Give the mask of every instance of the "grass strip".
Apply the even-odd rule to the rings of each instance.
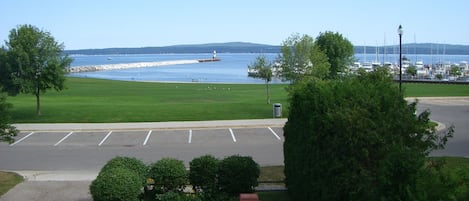
[[[23,177],[15,173],[9,172],[4,172],[0,171],[0,196],[1,196],[7,192],[12,188],[23,181]]]

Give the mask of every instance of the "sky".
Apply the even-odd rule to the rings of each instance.
[[[397,27],[402,24],[404,32],[402,39],[403,43],[440,43],[469,45],[469,0],[325,0],[321,1],[309,0],[159,0],[8,0],[1,0],[0,5],[0,44],[4,45],[11,30],[22,24],[30,24],[50,33],[58,41],[64,44],[66,50],[97,48],[132,47],[143,47],[230,42],[248,42],[275,45],[279,45],[293,33],[306,34],[316,38],[320,32],[331,31],[340,33],[355,45],[391,45],[398,44]]]

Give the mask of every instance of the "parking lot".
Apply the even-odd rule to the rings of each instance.
[[[9,145],[10,147],[33,146],[52,146],[56,147],[77,146],[81,146],[113,147],[117,146],[126,147],[144,147],[176,145],[195,144],[205,145],[216,144],[254,144],[281,143],[283,140],[283,132],[281,127],[266,127],[264,128],[237,128],[215,129],[161,130],[152,130],[124,131],[120,130],[114,131],[42,131],[20,132],[16,138],[15,143]]]
[[[0,143],[0,169],[7,170],[45,170],[49,171],[62,170],[99,170],[106,161],[116,156],[127,156],[139,158],[147,163],[152,163],[166,157],[172,157],[183,161],[187,165],[193,158],[208,154],[221,158],[232,155],[239,155],[250,156],[261,165],[283,165],[283,128],[278,126],[258,126],[256,127],[219,127],[187,129],[150,129],[124,130],[120,129],[114,130],[68,130],[55,131],[39,130],[21,131],[13,144]]]

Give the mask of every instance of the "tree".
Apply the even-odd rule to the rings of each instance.
[[[416,190],[417,178],[424,165],[424,161],[430,152],[435,149],[443,148],[448,138],[452,136],[452,126],[447,133],[437,133],[430,123],[430,112],[426,111],[416,116],[416,103],[408,104],[393,81],[391,76],[378,68],[378,71],[352,76],[339,80],[326,80],[312,79],[304,82],[298,83],[291,95],[289,118],[284,128],[285,143],[284,148],[286,184],[292,200],[411,200],[411,196]]]
[[[36,96],[36,114],[41,116],[40,103],[40,95],[50,89],[54,89],[59,91],[64,88],[65,74],[65,68],[71,64],[72,59],[63,54],[64,45],[57,43],[50,33],[41,30],[31,25],[21,25],[17,28],[11,30],[9,36],[9,41],[6,41],[7,50],[6,51],[6,60],[1,61],[4,68],[1,72],[3,90],[7,92],[11,95],[16,95],[20,93],[28,93]]]
[[[460,66],[452,65],[449,73],[451,76],[459,76],[461,75],[461,71],[459,67]]]
[[[270,101],[269,83],[272,79],[273,76],[271,64],[264,55],[259,55],[261,56],[256,57],[255,61],[252,64],[248,65],[250,72],[248,75],[250,77],[263,79],[264,80],[266,85],[266,89],[267,103],[270,104],[271,100]]]
[[[218,184],[220,189],[230,195],[238,195],[242,193],[254,192],[254,188],[259,185],[257,179],[260,174],[260,168],[258,164],[249,156],[244,156],[234,155],[225,158],[220,162],[219,167],[219,173]]]
[[[315,44],[313,38],[307,35],[300,36],[299,34],[294,34],[282,42],[281,53],[277,61],[280,65],[280,76],[285,80],[290,81],[294,83],[306,77],[311,77],[325,78],[328,74],[330,65],[327,59],[327,55],[318,48]]]
[[[406,74],[408,74],[412,76],[415,76],[417,74],[417,70],[415,66],[409,66],[406,70]]]
[[[319,46],[319,49],[323,51],[327,55],[328,61],[330,64],[329,78],[336,78],[340,72],[344,73],[346,68],[352,64],[354,56],[354,48],[351,42],[340,34],[336,32],[336,33],[331,32],[327,31],[319,34],[319,35],[316,39],[315,44]]]
[[[0,92],[0,142],[6,142],[10,143],[14,142],[14,138],[17,134],[19,132],[15,127],[10,125],[10,118],[8,110],[11,106],[11,104],[6,103],[6,97],[7,96]]]
[[[11,104],[6,103],[6,97],[7,96],[2,93],[1,94],[2,88],[2,82],[5,78],[4,77],[4,72],[6,68],[5,64],[1,61],[4,61],[6,58],[6,50],[2,47],[1,49],[0,47],[0,142],[4,141],[5,142],[11,143],[14,141],[14,137],[16,136],[19,131],[13,126],[10,125],[10,121],[9,108],[11,108]]]

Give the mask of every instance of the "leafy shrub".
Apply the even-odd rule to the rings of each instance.
[[[162,189],[165,192],[173,191],[174,192],[183,190],[186,184],[187,180],[187,176],[188,174],[185,167],[183,162],[179,160],[171,158],[163,158],[150,166],[149,175],[155,182],[155,186]]]
[[[220,163],[219,170],[218,172],[219,176],[218,184],[221,190],[231,195],[238,195],[239,193],[252,192],[256,189],[254,189],[258,184],[257,179],[260,174],[260,168],[258,164],[249,156],[244,156],[235,155],[224,158]]]
[[[218,167],[220,162],[218,159],[213,156],[209,155],[194,158],[190,163],[189,182],[197,189],[202,189],[206,190],[208,188],[212,188],[212,189],[216,186],[217,178]]]
[[[135,172],[138,175],[142,182],[144,181],[148,173],[148,166],[146,165],[140,160],[136,158],[130,157],[124,157],[118,156],[108,161],[103,167],[100,172],[104,172],[110,169],[119,168],[123,168],[128,169]]]
[[[135,172],[125,168],[114,168],[112,169],[107,169],[99,174],[95,180],[91,183],[90,188],[90,192],[92,196],[94,201],[114,201],[118,200],[133,201],[138,201],[141,190],[142,184],[139,178],[141,178]]]
[[[408,197],[415,191],[416,181],[419,172],[423,167],[426,157],[431,150],[444,147],[447,138],[451,137],[452,129],[447,133],[438,133],[428,124],[430,112],[426,111],[418,116],[415,115],[416,103],[408,104],[390,76],[386,72],[378,70],[373,72],[352,77],[348,77],[338,80],[308,80],[296,84],[291,95],[289,119],[284,128],[284,154],[286,185],[293,200],[413,200]]]

